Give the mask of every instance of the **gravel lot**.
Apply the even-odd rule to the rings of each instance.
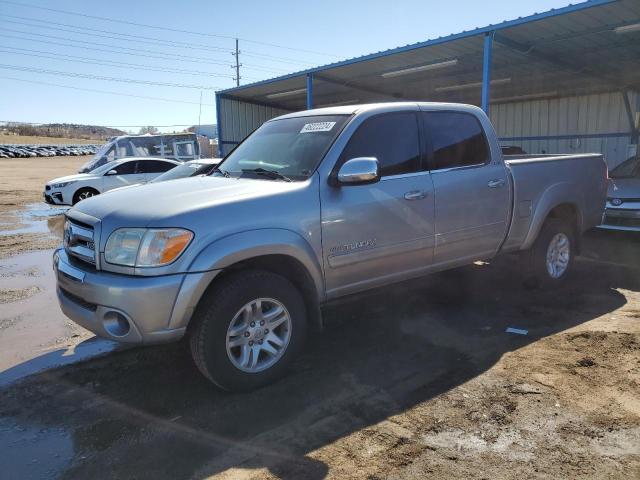
[[[559,291],[533,291],[522,288],[516,260],[506,257],[377,291],[325,309],[326,330],[312,339],[306,352],[283,381],[250,394],[236,395],[217,391],[194,369],[185,344],[123,350],[26,377],[21,374],[47,357],[70,358],[96,340],[63,324],[44,272],[50,270],[48,253],[12,256],[24,251],[51,247],[50,218],[44,217],[47,231],[5,235],[5,228],[25,228],[23,213],[38,201],[44,179],[73,172],[83,160],[77,158],[25,159],[0,163],[0,213],[3,221],[0,254],[14,269],[1,270],[0,310],[0,380],[24,377],[0,388],[0,463],[5,478],[258,478],[394,478],[403,479],[444,478],[640,478],[640,236],[590,231],[572,281]],[[3,357],[18,337],[28,354],[16,363]],[[526,336],[506,333],[507,326],[528,330]],[[42,340],[49,329],[62,341]]]

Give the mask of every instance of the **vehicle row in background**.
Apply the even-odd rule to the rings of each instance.
[[[115,189],[140,185],[152,181],[156,182],[170,180],[209,173],[219,163],[220,159],[199,159],[188,162],[182,163],[175,160],[149,157],[134,157],[110,162],[88,173],[82,173],[54,179],[46,184],[43,196],[47,203],[57,205],[74,205],[81,200]]]
[[[90,155],[96,153],[100,146],[96,144],[90,145],[52,145],[30,144],[6,144],[0,146],[0,158],[17,158],[40,157],[65,156],[71,156]]]
[[[146,157],[167,158],[183,162],[198,159],[201,155],[196,133],[178,133],[180,134],[137,135],[121,136],[112,138],[100,148],[92,159],[81,167],[78,173],[87,173],[112,161],[132,157]]]

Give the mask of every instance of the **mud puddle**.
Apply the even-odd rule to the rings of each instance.
[[[13,212],[9,212],[6,216],[12,221],[4,221],[0,222],[0,236],[27,234],[47,234],[62,238],[62,231],[64,220],[64,213],[70,208],[66,206],[54,206],[41,202],[26,205],[26,209]]]
[[[72,322],[61,311],[57,302],[55,290],[55,280],[52,268],[52,250],[46,250],[16,256],[0,261],[0,297],[3,301],[0,311],[0,387],[32,373],[86,359],[115,349],[115,343],[100,339]]]

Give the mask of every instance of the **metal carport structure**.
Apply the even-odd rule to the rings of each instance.
[[[638,140],[638,112],[640,105],[640,0],[593,0],[558,9],[322,66],[222,91],[216,93],[219,152],[224,154],[266,120],[288,112],[323,106],[401,100],[462,102],[479,105],[489,113],[503,143],[519,145],[531,153],[602,151],[611,167],[627,158]]]

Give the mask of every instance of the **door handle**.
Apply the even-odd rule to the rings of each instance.
[[[422,199],[426,197],[426,193],[422,191],[416,190],[417,191],[412,191],[406,192],[403,197],[407,200],[417,200]]]
[[[490,180],[487,185],[490,188],[496,188],[503,187],[505,184],[505,180],[501,179],[493,179],[495,180]]]

